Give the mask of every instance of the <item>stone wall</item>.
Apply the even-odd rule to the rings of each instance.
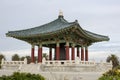
[[[76,60],[68,61],[70,60],[66,61],[68,60],[54,61],[47,61],[43,60],[43,63],[41,65],[41,69],[44,71],[50,71],[54,72],[59,71],[60,72],[64,71],[71,72],[97,72],[106,71],[110,69],[112,69],[112,63],[101,62],[99,63],[95,63],[95,61],[84,61]]]
[[[2,64],[2,69],[11,70],[9,69],[14,70],[23,70],[24,72],[24,69],[29,71],[31,66],[31,69],[33,66],[33,70],[32,68],[33,71],[35,67],[36,68],[41,71],[46,72],[46,71],[59,72],[97,72],[106,71],[110,69],[112,69],[112,63],[107,63],[103,62],[97,63],[94,61],[87,61],[73,60],[69,61],[71,60],[61,60],[59,61],[55,60],[51,61],[47,61],[44,59],[43,58],[43,62],[39,64],[31,64],[33,65],[27,64],[27,59],[26,59],[23,61],[6,61],[2,59],[2,63],[1,66]]]

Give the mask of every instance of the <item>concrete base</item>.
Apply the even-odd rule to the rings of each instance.
[[[98,78],[105,72],[48,72],[50,71],[46,72],[40,72],[36,71],[34,72],[30,72],[34,74],[39,74],[45,77],[46,79],[47,80],[98,80]],[[15,72],[16,71],[10,70],[0,70],[0,76],[5,75],[12,75],[14,71]]]
[[[39,74],[45,77],[46,79],[47,80],[98,80],[98,79],[102,74],[110,69],[112,69],[112,64],[110,63],[104,63],[102,62],[98,63],[85,61],[81,61],[77,60],[71,61],[67,60],[63,61],[45,61],[44,58],[42,63],[34,64],[30,63],[32,64],[21,64],[18,62],[1,62],[3,63],[2,65],[2,69],[0,71],[0,76],[5,75],[10,75],[14,72],[24,72],[36,74]],[[25,62],[20,62],[23,63]]]

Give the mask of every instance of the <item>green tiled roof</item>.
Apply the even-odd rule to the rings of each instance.
[[[89,31],[83,30],[79,24],[75,21],[76,22],[69,22],[64,19],[63,16],[59,16],[57,19],[49,23],[36,27],[28,29],[16,31],[10,31],[7,33],[5,34],[8,36],[13,37],[18,39],[21,38],[31,37],[38,36],[38,37],[43,36],[47,34],[48,35],[50,35],[65,29],[69,29],[71,27],[76,27],[77,25],[77,28],[81,34],[85,37],[90,40],[94,40],[94,42],[104,41],[108,41],[110,39],[106,36],[100,35],[93,33]]]
[[[74,24],[72,23],[68,23],[64,18],[60,17],[59,18],[51,22],[44,25],[43,25],[36,27],[28,29],[16,31],[10,31],[5,35],[13,37],[15,36],[16,37],[24,37],[38,35],[52,32],[62,29],[63,29],[72,25]]]
[[[107,36],[105,36],[93,33],[89,31],[84,30],[88,35],[93,37],[96,38],[98,39],[96,40],[103,41],[108,41],[109,39],[109,37]]]

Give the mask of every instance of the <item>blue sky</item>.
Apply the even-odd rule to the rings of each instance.
[[[82,28],[90,31],[96,33],[109,36],[110,37],[110,41],[108,42],[96,43],[89,48],[90,51],[89,56],[90,54],[90,59],[104,59],[109,55],[112,53],[113,53],[119,56],[120,58],[120,53],[119,55],[120,49],[120,24],[120,0],[0,0],[0,53],[7,55],[7,57],[11,56],[12,54],[17,53],[21,55],[24,55],[29,54],[30,56],[30,50],[31,46],[25,42],[4,36],[6,32],[11,31],[25,29],[41,25],[49,22],[57,18],[59,13],[59,10],[62,10],[64,15],[64,18],[69,21],[72,22],[76,20],[77,19]],[[102,57],[97,57],[100,55]]]

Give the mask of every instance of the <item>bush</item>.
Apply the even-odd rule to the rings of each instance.
[[[103,76],[98,79],[100,80],[120,80],[120,70],[118,69],[112,69],[114,70],[110,70],[102,75]]]
[[[46,79],[42,76],[38,74],[22,73],[16,72],[15,72],[14,74],[10,76],[5,76],[4,74],[1,78],[0,76],[0,80],[44,80]]]

